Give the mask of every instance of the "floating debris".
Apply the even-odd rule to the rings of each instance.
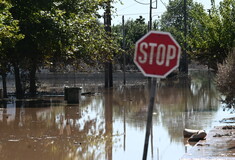
[[[225,130],[228,129],[235,129],[235,126],[229,125],[231,126],[224,126],[221,128]]]
[[[206,133],[204,130],[196,130],[188,129],[184,129],[183,133],[184,137],[185,138],[189,138],[188,141],[190,142],[194,141],[195,143],[195,141],[204,140],[207,134]]]
[[[199,144],[201,143],[197,144],[197,146],[210,146],[210,144]]]
[[[212,137],[219,137],[232,136],[232,133],[221,134],[217,133]]]
[[[19,139],[10,139],[7,141],[12,142],[19,142],[21,140]]]

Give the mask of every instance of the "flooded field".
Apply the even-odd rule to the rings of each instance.
[[[147,80],[144,78],[136,78],[135,81],[128,82],[126,86],[116,84],[114,88],[110,89],[104,89],[102,83],[97,81],[97,85],[90,85],[80,80],[82,84],[82,92],[90,92],[95,94],[88,94],[81,97],[79,104],[67,104],[62,95],[52,96],[42,96],[36,100],[31,100],[19,101],[11,100],[6,103],[0,102],[0,159],[3,160],[72,160],[135,160],[142,159],[146,126],[147,114],[149,99],[149,92]],[[192,72],[190,80],[188,84],[183,83],[179,80],[165,81],[161,81],[158,85],[157,89],[156,102],[154,106],[153,123],[149,146],[148,157],[149,160],[177,160],[192,147],[183,139],[183,129],[185,128],[210,130],[215,125],[219,125],[219,120],[227,116],[228,112],[224,112],[219,101],[220,96],[213,84],[213,77],[206,72]],[[56,78],[46,81],[44,80],[41,87],[45,87],[48,89],[59,87],[63,90],[63,86],[71,83],[66,80],[60,80]],[[79,80],[75,78],[74,83]]]

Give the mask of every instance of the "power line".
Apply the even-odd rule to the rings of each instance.
[[[150,13],[130,13],[128,14],[121,14],[124,15],[145,15]],[[122,16],[120,14],[117,16]]]
[[[120,16],[127,15],[125,16],[132,15],[146,15],[150,13],[130,13],[128,14],[118,14],[114,16]],[[160,14],[164,12],[156,12],[154,13],[159,13]]]
[[[136,2],[142,5],[149,5],[150,3],[146,3],[140,2],[136,0],[133,0]],[[153,3],[157,1],[155,1],[151,3]]]
[[[149,3],[146,3],[140,2],[136,0],[133,0],[136,2],[142,5],[149,5]]]
[[[182,0],[180,0],[177,5],[169,9],[174,9],[178,7],[180,5],[182,5],[180,4],[184,1]]]
[[[167,5],[161,0],[160,0],[161,2],[165,7],[166,9],[167,7]]]
[[[135,5],[137,4],[135,3],[132,4],[126,7],[119,10],[117,11],[121,11],[134,6]]]

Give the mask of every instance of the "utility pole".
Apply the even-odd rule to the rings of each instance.
[[[152,16],[153,18],[152,13],[152,9],[157,9],[157,0],[154,2],[156,2],[156,6],[154,8],[152,4],[153,3],[152,0],[150,0],[150,4],[149,13],[149,22],[148,26],[149,24],[148,29],[150,32],[152,29]]]
[[[109,36],[111,33],[111,4],[110,0],[109,0],[106,2],[106,6],[104,16],[104,20],[105,30]],[[110,62],[105,62],[104,66],[105,68],[105,88],[108,88],[113,87],[113,82],[112,67],[112,62],[108,61]]]
[[[181,64],[179,68],[180,72],[184,74],[184,75],[188,75],[188,63],[187,48],[187,0],[184,0],[184,40],[185,38],[184,43],[184,47],[183,51]]]
[[[123,35],[122,48],[124,50],[123,55],[123,84],[126,85],[126,62],[125,47],[125,29],[124,18],[124,14],[122,17],[122,33]]]
[[[150,8],[149,15],[149,31],[153,30],[152,29],[152,7],[153,9],[152,4],[152,0],[150,0],[150,6],[149,10]]]
[[[149,18],[148,27],[148,31],[151,31],[152,29],[152,0],[150,0],[149,14]],[[150,90],[152,79],[151,77],[146,78],[148,79],[148,87]]]
[[[151,31],[152,29],[152,9],[157,9],[157,0],[156,1],[156,7],[153,7],[152,4],[153,3],[152,0],[150,0],[149,14],[149,18],[148,27],[148,31]],[[148,82],[150,88],[151,80],[153,78],[148,77]]]
[[[144,146],[143,155],[142,160],[146,160],[147,158],[148,148],[149,140],[150,132],[152,137],[153,136],[152,127],[152,116],[154,103],[155,99],[156,85],[157,81],[156,78],[154,78],[148,77],[148,82],[150,97],[150,102],[148,110],[148,114],[146,130]],[[149,24],[148,28],[150,32],[152,29],[152,9],[157,9],[157,0],[156,1],[156,7],[153,7],[152,4],[153,3],[152,0],[150,0],[149,17]]]

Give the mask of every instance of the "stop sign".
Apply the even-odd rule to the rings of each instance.
[[[139,40],[136,43],[135,47],[134,62],[144,75],[149,77],[153,77],[164,78],[180,65],[179,64],[179,63],[181,48],[174,38],[172,37],[170,33],[166,32],[162,32],[150,31]]]

